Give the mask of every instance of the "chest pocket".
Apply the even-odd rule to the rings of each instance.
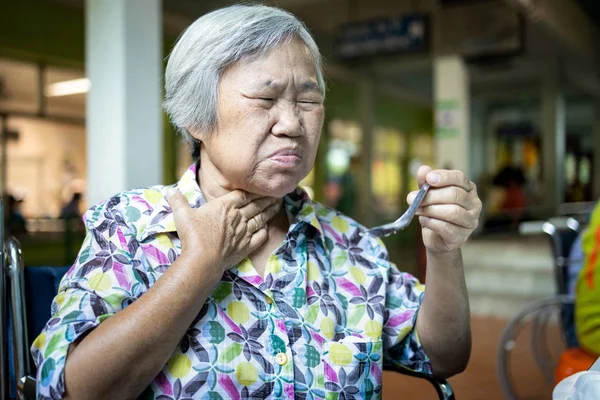
[[[335,398],[380,399],[382,388],[382,341],[365,341],[359,338],[360,342],[325,342],[323,349],[323,359],[324,387],[327,398]]]

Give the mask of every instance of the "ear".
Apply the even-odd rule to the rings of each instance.
[[[203,139],[205,136],[200,129],[192,129],[188,127],[183,128],[184,132],[193,138],[192,143],[190,143],[190,148],[192,159],[196,161],[200,158],[201,147],[203,143]]]
[[[195,139],[200,142],[202,142],[207,139],[208,135],[203,129],[187,127],[185,127],[185,129],[189,135],[193,137]]]

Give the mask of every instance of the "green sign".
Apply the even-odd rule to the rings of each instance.
[[[436,124],[436,137],[441,138],[459,137],[460,131],[458,124],[460,108],[460,104],[458,100],[441,100],[436,102],[436,110],[435,114]]]

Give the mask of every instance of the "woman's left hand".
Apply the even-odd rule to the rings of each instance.
[[[466,241],[478,225],[480,213],[482,209],[482,203],[477,194],[476,186],[463,172],[454,170],[434,170],[427,166],[421,166],[417,174],[417,181],[421,187],[426,181],[431,187],[416,213],[419,217],[419,221],[422,227],[422,233],[424,244],[428,251],[434,253],[442,253],[458,250]],[[408,203],[412,204],[417,192],[411,192],[408,196]]]

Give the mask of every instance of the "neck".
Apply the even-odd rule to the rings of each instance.
[[[236,189],[233,185],[211,161],[208,155],[202,147],[200,153],[200,161],[197,173],[197,180],[203,195],[207,202],[223,196]]]
[[[234,190],[235,190],[229,182],[212,163],[208,162],[209,163],[204,162],[207,158],[201,158],[201,166],[197,172],[197,179],[202,193],[207,202],[227,194]],[[284,207],[281,207],[280,212],[269,223],[269,235],[275,235],[278,233],[285,235],[289,227],[288,217]]]

